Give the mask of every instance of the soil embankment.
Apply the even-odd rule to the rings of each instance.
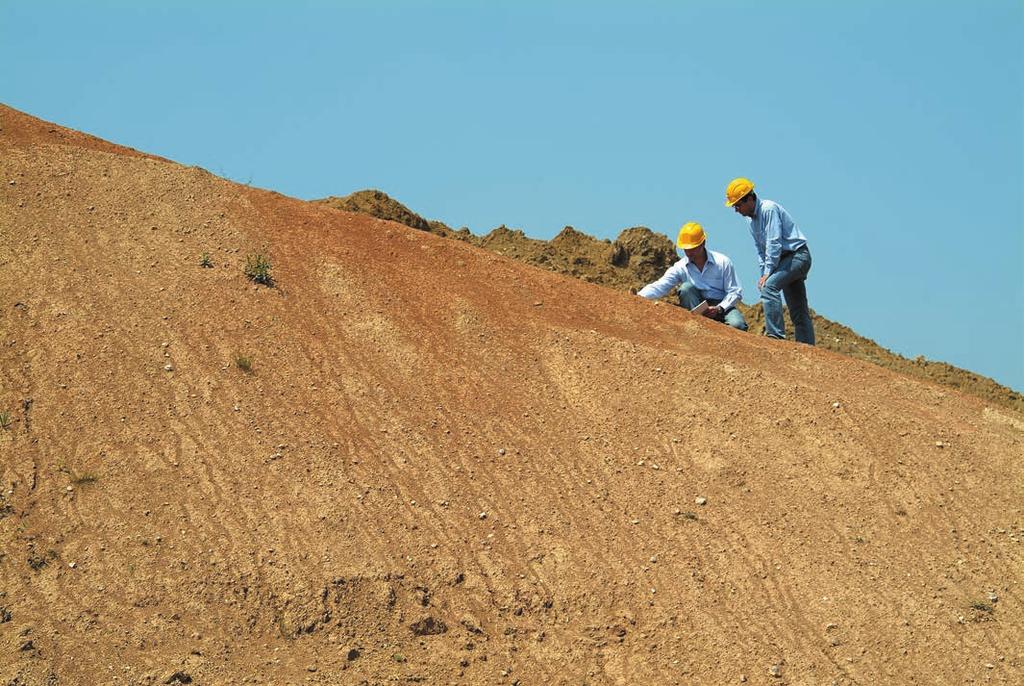
[[[0,591],[0,682],[12,684],[583,684],[848,684],[1021,683],[1024,672],[1024,611],[1021,592],[1024,527],[1024,414],[827,351],[746,335],[668,307],[538,269],[429,232],[233,184],[196,169],[129,151],[0,107]],[[248,255],[269,255],[271,287],[254,283],[244,272]]]

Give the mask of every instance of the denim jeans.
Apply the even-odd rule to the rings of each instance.
[[[680,305],[690,310],[699,305],[702,300],[707,300],[709,305],[716,305],[721,301],[704,297],[696,286],[691,282],[688,281],[678,288],[678,296]],[[728,310],[723,316],[715,320],[722,321],[732,327],[746,332],[748,326],[742,314],[737,308],[733,307]]]
[[[790,318],[795,330],[796,341],[811,345],[815,345],[815,336],[809,311],[805,285],[805,281],[811,266],[811,256],[807,247],[803,247],[782,257],[775,272],[768,277],[761,291],[765,320],[765,334],[771,338],[785,339],[785,326],[783,318],[782,297],[784,295]]]

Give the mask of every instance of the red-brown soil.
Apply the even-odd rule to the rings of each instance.
[[[432,233],[227,182],[206,172],[129,151],[0,107],[0,459],[0,684],[39,684],[876,684],[1021,683],[1024,679],[1024,465],[1024,414],[831,352],[744,334],[671,307],[539,269]],[[253,284],[242,272],[247,256],[270,255],[274,287]]]

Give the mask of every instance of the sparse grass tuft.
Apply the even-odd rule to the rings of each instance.
[[[88,473],[76,474],[72,473],[71,479],[71,483],[78,486],[92,484],[99,480],[99,476],[92,473]]]
[[[39,571],[50,563],[49,562],[57,558],[57,552],[51,549],[46,552],[45,555],[41,555],[33,553],[29,557],[27,561],[30,568],[34,571]]]
[[[249,357],[238,354],[235,358],[235,363],[237,368],[244,372],[248,373],[252,373],[252,361]]]
[[[0,429],[5,430],[9,430],[11,426],[11,417],[9,412],[5,411],[0,412]]]
[[[268,256],[262,253],[255,253],[247,255],[244,270],[245,275],[251,280],[256,283],[269,286],[273,286],[273,279],[271,273],[272,266]]]
[[[971,602],[971,608],[981,612],[992,613],[994,609],[993,605],[987,602],[979,600]]]
[[[203,252],[200,257],[199,265],[204,268],[213,268],[214,264],[210,255],[208,252]]]

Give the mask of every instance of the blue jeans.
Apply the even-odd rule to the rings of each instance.
[[[782,257],[775,272],[768,277],[761,291],[761,295],[765,318],[765,334],[771,338],[785,339],[785,326],[783,318],[782,295],[789,310],[789,315],[795,330],[795,337],[798,342],[815,345],[815,336],[808,306],[805,284],[805,280],[811,267],[811,256],[806,245],[799,249]]]
[[[707,300],[709,305],[716,305],[721,301],[713,299],[706,298],[692,282],[688,281],[678,288],[678,296],[680,305],[690,310],[699,305],[702,300]],[[727,325],[745,332],[748,326],[741,312],[734,307],[728,310],[724,315],[716,319],[716,321],[724,321]]]

